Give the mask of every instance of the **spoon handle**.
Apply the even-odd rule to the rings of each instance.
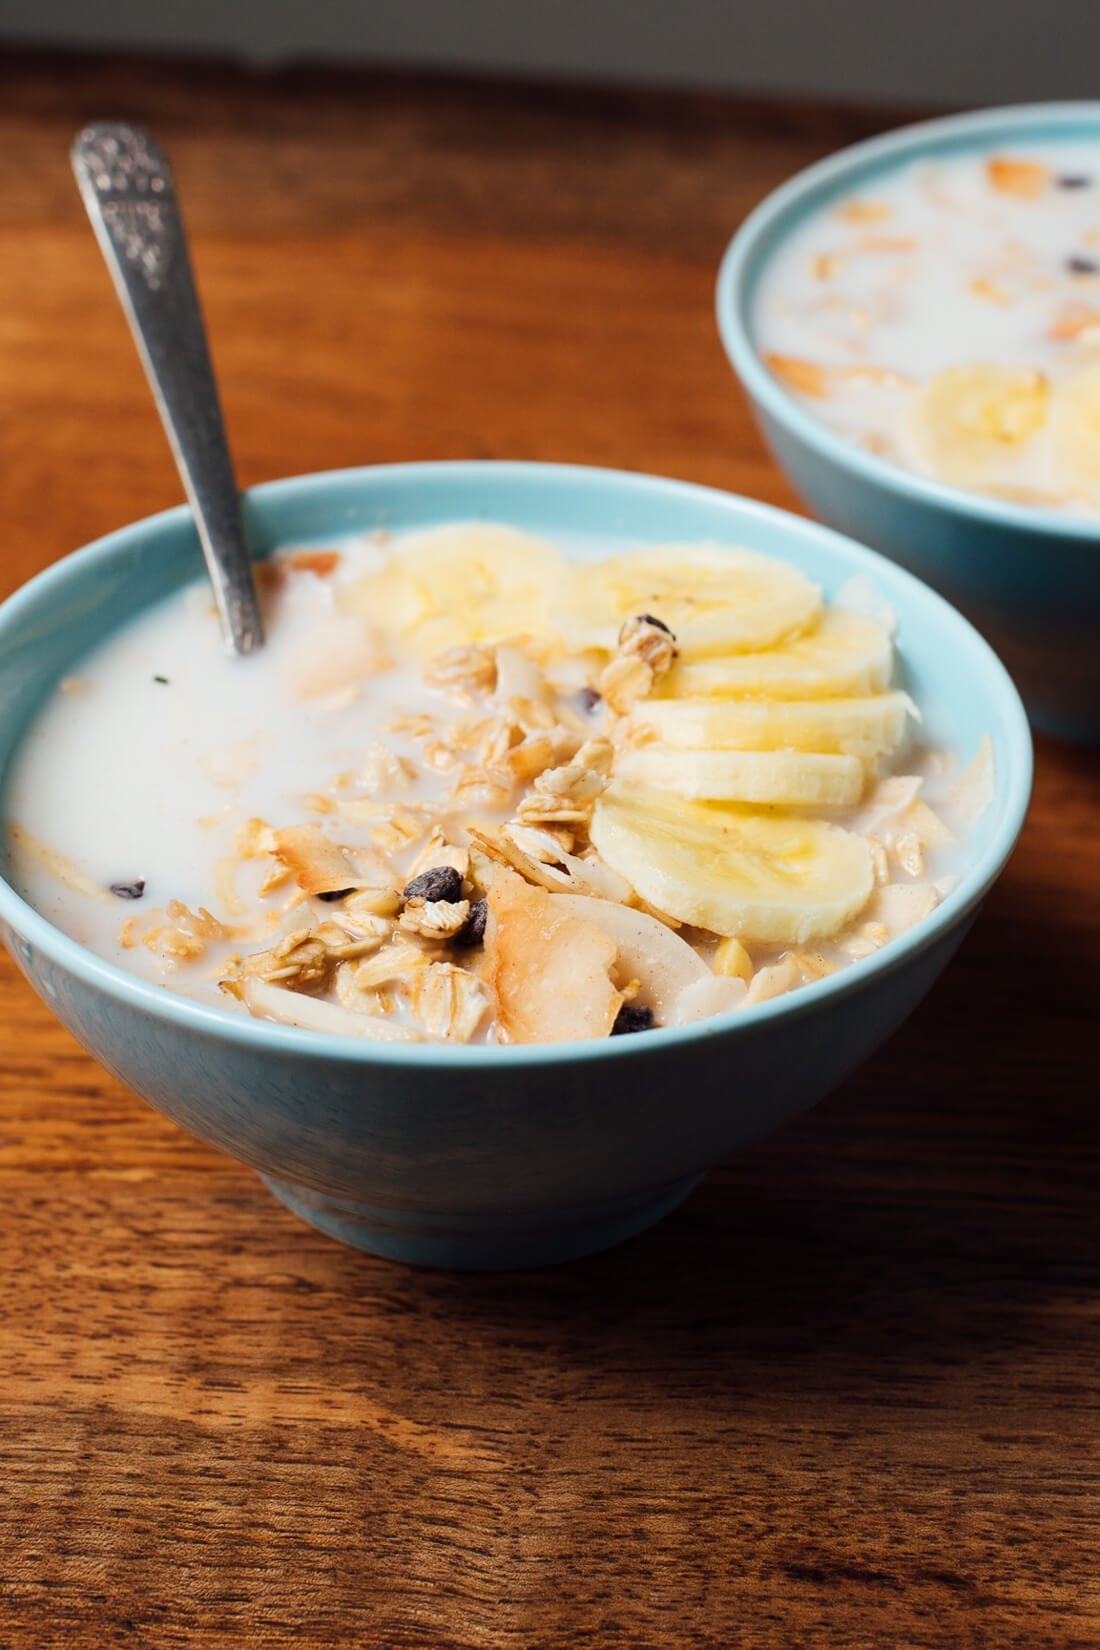
[[[250,653],[262,645],[263,631],[235,478],[171,171],[163,153],[142,129],[126,124],[93,124],[80,133],[72,148],[72,164],[80,191],[131,328],[196,521],[225,637],[233,653]]]

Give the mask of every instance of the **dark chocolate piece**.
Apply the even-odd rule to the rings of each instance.
[[[463,926],[454,936],[453,943],[458,948],[470,949],[483,944],[488,911],[487,902],[484,898],[474,902]]]
[[[623,1003],[619,1010],[611,1030],[611,1036],[633,1033],[653,1029],[654,1025],[653,1009],[645,1005],[634,1003]]]
[[[430,902],[444,901],[456,902],[462,898],[462,877],[454,867],[445,865],[426,870],[411,880],[402,891],[404,899],[420,898]]]
[[[123,900],[138,900],[144,895],[146,884],[145,879],[136,879],[132,882],[110,884],[110,892]]]

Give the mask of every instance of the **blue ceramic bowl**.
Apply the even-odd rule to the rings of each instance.
[[[912,1010],[952,955],[1012,848],[1026,812],[1031,780],[1031,744],[1019,698],[999,661],[972,628],[939,597],[890,563],[818,525],[718,492],[643,476],[556,466],[472,463],[395,466],[300,478],[258,487],[244,501],[256,550],[381,527],[410,528],[458,518],[496,518],[555,536],[588,535],[615,549],[651,541],[711,539],[748,544],[798,564],[831,594],[855,573],[868,573],[900,615],[901,675],[924,711],[928,733],[969,758],[986,732],[995,746],[996,798],[965,846],[961,881],[928,921],[878,955],[797,994],[701,1024],[597,1043],[507,1048],[379,1045],[324,1037],[203,1006],[128,975],[70,940],[0,881],[0,934],[30,982],[75,1036],[119,1079],[187,1129],[256,1169],[289,1207],[327,1233],[385,1256],[446,1267],[514,1267],[570,1258],[633,1235],[678,1203],[705,1169],[814,1103],[878,1047]],[[54,682],[106,634],[202,571],[190,515],[182,507],[115,533],[56,564],[0,607],[0,772]]]
[[[840,152],[799,174],[772,194],[749,216],[727,250],[718,279],[717,310],[723,342],[775,457],[807,504],[827,522],[886,553],[946,594],[982,629],[1012,669],[1037,726],[1065,737],[1100,743],[1100,522],[992,499],[937,483],[869,454],[827,429],[774,378],[757,355],[753,334],[755,304],[773,257],[792,232],[835,199],[874,188],[874,179],[903,163],[991,145],[1015,150],[1049,139],[1096,139],[1100,166],[1100,103],[1068,103],[998,109],[914,125]]]

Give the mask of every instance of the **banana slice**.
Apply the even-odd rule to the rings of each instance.
[[[678,662],[660,683],[659,700],[703,697],[799,700],[869,695],[888,686],[893,666],[893,648],[889,630],[881,621],[869,615],[839,608],[826,609],[816,628],[773,649],[716,659]]]
[[[1060,478],[1068,488],[1093,504],[1100,504],[1100,363],[1095,363],[1065,382],[1056,393],[1053,418],[1054,449]]]
[[[617,782],[597,802],[591,829],[592,839],[605,862],[622,874],[648,903],[684,922],[751,943],[799,945],[833,936],[864,907],[873,889],[871,850],[864,838],[820,821],[724,805],[687,802]]]
[[[821,609],[821,591],[799,571],[785,563],[749,550],[690,544],[638,549],[598,563],[577,565],[564,586],[559,625],[568,643],[575,649],[614,650],[622,623],[631,616],[650,613],[674,633],[682,657],[695,657],[767,647],[811,624]]]
[[[998,469],[1015,457],[1046,423],[1050,395],[1048,382],[1042,373],[1029,369],[984,365],[950,368],[935,375],[922,386],[913,402],[909,432],[919,458],[936,478],[955,485],[974,487],[995,479]]]
[[[621,779],[696,800],[767,805],[804,806],[852,806],[860,800],[864,786],[864,768],[857,756],[780,751],[679,750],[669,747],[651,746],[623,752],[616,761],[616,772]]]
[[[666,746],[681,749],[721,751],[763,751],[788,750],[847,755],[867,760],[891,753],[902,744],[913,705],[906,693],[894,692],[871,697],[777,702],[695,699],[642,701],[628,723],[628,732],[638,737],[647,732]]]
[[[550,635],[550,606],[566,567],[552,544],[507,526],[477,523],[448,525],[407,538],[394,551],[384,568],[349,587],[340,597],[343,608],[366,615],[376,629],[401,639],[421,657],[429,658],[451,647],[481,643],[490,644],[521,636]]]

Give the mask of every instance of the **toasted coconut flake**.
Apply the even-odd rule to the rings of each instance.
[[[997,192],[1009,194],[1025,199],[1036,199],[1049,184],[1050,173],[1047,167],[1037,162],[1026,161],[1003,156],[989,157],[986,163],[986,176],[991,187]]]
[[[828,369],[816,362],[766,351],[763,358],[770,371],[784,386],[804,396],[816,399],[826,399],[832,394],[832,387]]]
[[[314,825],[288,827],[275,832],[275,857],[291,874],[304,894],[314,896],[363,886],[364,879],[357,871],[347,852],[332,842]]]
[[[472,973],[451,963],[431,963],[412,979],[408,991],[412,1011],[429,1035],[449,1041],[467,1043],[477,1032],[489,1007],[489,999],[484,986]]]
[[[266,821],[256,817],[251,817],[236,832],[235,842],[236,852],[241,859],[248,860],[260,859],[275,854],[277,846],[276,833]]]
[[[342,560],[341,552],[331,549],[302,549],[280,558],[291,571],[312,573],[319,578],[326,578],[332,575],[341,564]]]
[[[837,209],[837,214],[843,221],[851,223],[862,223],[881,222],[891,215],[891,207],[885,202],[853,197],[842,202]]]
[[[495,1003],[501,1040],[517,1043],[542,1043],[566,1040],[608,1037],[623,999],[610,978],[617,959],[617,944],[601,927],[560,908],[544,890],[530,886],[514,873],[502,872],[489,892],[485,946],[486,970]]]
[[[1100,310],[1090,305],[1077,301],[1064,304],[1058,311],[1048,334],[1052,341],[1070,343],[1080,341],[1088,341],[1095,335],[1100,336]]]

